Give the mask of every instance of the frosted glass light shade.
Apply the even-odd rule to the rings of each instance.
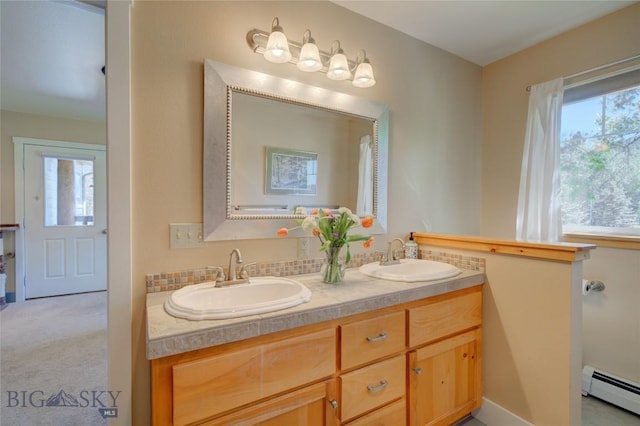
[[[331,58],[329,68],[327,74],[327,78],[334,80],[345,80],[351,77],[351,74],[346,56],[341,53],[335,53]]]
[[[363,88],[367,88],[372,86],[376,84],[373,72],[372,66],[368,62],[364,62],[359,64],[357,68],[352,82],[353,86]]]
[[[309,72],[314,72],[319,70],[322,68],[322,64],[318,48],[314,43],[309,42],[309,43],[304,44],[301,50],[297,65],[297,68],[302,71]]]
[[[285,63],[289,61],[292,56],[289,49],[288,41],[284,33],[276,30],[272,32],[269,36],[266,48],[264,54],[264,58],[269,61],[275,63]]]

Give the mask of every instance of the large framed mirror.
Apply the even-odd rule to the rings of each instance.
[[[275,238],[279,227],[292,227],[294,219],[301,219],[300,209],[348,207],[360,216],[371,215],[375,217],[375,225],[366,232],[376,234],[387,232],[388,109],[385,105],[345,94],[205,59],[203,189],[203,234],[206,241],[242,239]],[[298,230],[289,235],[310,236]]]

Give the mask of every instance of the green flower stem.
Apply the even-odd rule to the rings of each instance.
[[[337,283],[342,281],[344,271],[343,266],[340,261],[340,255],[341,247],[330,246],[326,251],[326,263],[323,268],[323,272],[322,277],[324,282],[329,283]]]

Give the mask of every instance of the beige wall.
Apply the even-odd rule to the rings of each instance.
[[[149,378],[145,350],[144,310],[145,290],[144,274],[226,263],[232,247],[240,247],[246,261],[296,258],[296,243],[293,239],[217,242],[200,249],[169,250],[168,224],[172,222],[202,222],[202,204],[203,60],[207,58],[363,97],[390,105],[389,211],[389,233],[377,239],[374,250],[384,249],[388,238],[407,235],[412,230],[474,234],[479,232],[481,127],[480,104],[481,69],[477,66],[327,2],[167,2],[141,1],[132,8],[132,88],[133,296],[134,424],[145,424],[149,409]],[[331,42],[338,38],[350,57],[360,48],[366,48],[376,72],[377,85],[370,89],[357,89],[346,83],[329,81],[323,74],[303,74],[290,64],[280,65],[268,63],[249,49],[245,41],[246,32],[253,28],[268,29],[274,16],[278,16],[287,34],[298,39],[309,27],[322,50],[328,50]]]
[[[640,53],[640,3],[629,7],[489,65],[483,69],[483,144],[482,167],[482,235],[500,238],[514,238],[518,188],[528,103],[527,86],[582,71]],[[640,292],[637,279],[640,251],[599,248],[592,253],[592,259],[585,262],[585,278],[602,280],[608,285],[604,294],[588,296],[584,304],[584,362],[638,382],[640,369],[640,322],[637,308]]]

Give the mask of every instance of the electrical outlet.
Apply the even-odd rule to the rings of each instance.
[[[305,259],[310,257],[310,252],[311,238],[298,238],[297,241],[297,258],[300,259]]]
[[[170,239],[170,248],[183,248],[204,247],[208,244],[203,239],[203,228],[201,223],[177,223],[169,225]]]

